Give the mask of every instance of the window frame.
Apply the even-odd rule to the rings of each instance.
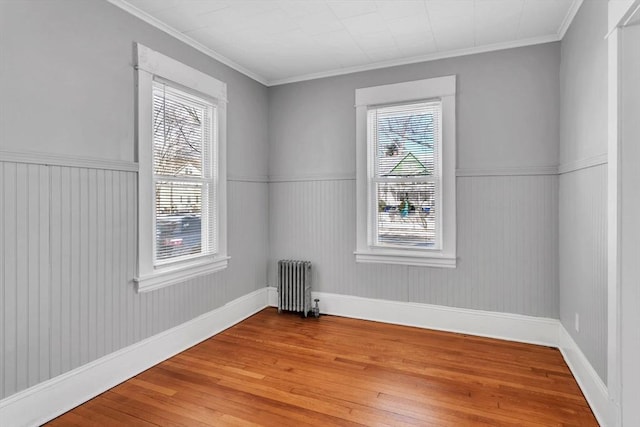
[[[134,280],[138,292],[146,292],[179,283],[191,278],[219,271],[227,267],[229,258],[227,254],[226,169],[226,129],[227,89],[225,83],[136,42],[136,146],[136,159],[139,166],[138,177],[138,242],[137,273]],[[155,256],[156,223],[155,202],[155,180],[153,160],[153,85],[154,81],[166,84],[176,89],[201,97],[215,106],[215,113],[211,152],[212,162],[216,167],[213,174],[214,191],[216,202],[208,216],[216,218],[215,231],[215,252],[188,257],[171,262],[156,263]]]
[[[356,120],[356,204],[357,236],[355,256],[356,262],[456,268],[456,157],[455,112],[456,75],[439,77],[393,84],[356,89],[355,94]],[[372,186],[375,178],[372,172],[376,154],[375,149],[370,142],[368,132],[368,110],[372,108],[396,104],[436,100],[441,101],[441,153],[439,157],[440,167],[441,196],[438,208],[440,229],[435,231],[440,234],[440,248],[423,248],[374,245],[374,236],[376,232],[373,228],[377,211],[377,199],[372,196]]]

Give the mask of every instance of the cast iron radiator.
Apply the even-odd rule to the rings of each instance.
[[[312,309],[311,290],[311,261],[287,260],[280,260],[278,263],[278,313],[283,310],[297,312],[301,312],[306,317]]]

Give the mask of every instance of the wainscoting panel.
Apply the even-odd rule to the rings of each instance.
[[[560,320],[565,328],[580,348],[605,384],[607,380],[607,206],[607,164],[563,174],[559,179],[559,192],[560,196],[559,213],[560,228],[559,251],[560,268],[559,272],[560,284]],[[579,316],[579,332],[575,327],[576,312]]]
[[[0,399],[54,377],[199,316],[264,286],[266,268],[268,188],[265,182],[228,182],[230,264],[227,270],[148,293],[137,294],[132,281],[136,266],[136,173],[132,171],[0,162],[0,379]]]
[[[275,266],[278,259],[298,259],[311,260],[313,264],[313,289],[318,291],[391,300],[406,301],[406,268],[402,266],[363,264],[356,264],[354,260],[355,240],[355,180],[320,180],[312,181],[278,182],[270,184],[270,255],[269,270],[270,284],[276,286],[276,275]]]
[[[269,233],[268,226],[268,186],[267,182],[249,181],[236,181],[228,180],[228,252],[231,257],[228,268],[229,282],[225,289],[224,301],[232,301],[265,286],[265,281],[267,270],[268,237]]]
[[[25,388],[38,382],[49,374],[47,345],[48,333],[49,308],[45,302],[49,294],[47,289],[41,289],[41,282],[48,288],[48,282],[49,224],[46,214],[49,204],[48,191],[48,172],[46,167],[23,164],[1,164],[1,190],[2,205],[0,223],[2,238],[2,254],[0,276],[2,280],[1,293],[2,297],[0,338],[2,342],[13,343],[3,353],[4,357],[0,366],[5,389]]]
[[[355,263],[353,252],[355,248],[355,180],[280,181],[270,183],[270,243],[269,284],[276,286],[275,262],[283,258],[307,259],[313,262],[313,287],[315,291],[397,301],[403,301],[558,318],[557,175],[537,175],[531,176],[457,177],[458,253],[459,260],[457,269],[444,269]]]
[[[455,271],[409,267],[410,301],[433,304],[556,318],[558,314],[557,183],[557,176],[495,176],[491,177],[459,177],[457,188],[458,205],[457,209],[458,265]]]

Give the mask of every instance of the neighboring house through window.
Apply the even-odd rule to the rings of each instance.
[[[443,77],[360,89],[356,89],[357,141],[357,261],[428,266],[456,267],[455,202],[455,76]]]
[[[225,164],[226,120],[226,85],[214,78],[139,44],[137,48],[138,159],[139,165],[138,194],[139,202],[138,223],[139,243],[137,284],[139,291],[152,290],[225,268],[228,260],[226,253],[226,172]]]

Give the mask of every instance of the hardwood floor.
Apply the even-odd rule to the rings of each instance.
[[[558,350],[552,348],[331,316],[303,319],[294,314],[277,314],[276,309],[266,309],[241,323],[138,375],[52,421],[50,426],[93,425],[286,426],[290,425],[441,426],[520,426],[561,425],[592,426],[597,422]]]

